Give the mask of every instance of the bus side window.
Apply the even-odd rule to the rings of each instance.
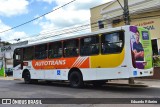
[[[58,58],[62,57],[62,42],[53,42],[55,43],[50,43],[49,45],[48,58]]]
[[[23,51],[23,60],[30,60],[34,59],[34,47],[33,46],[31,47],[27,47],[23,49],[24,53]]]
[[[95,55],[99,54],[99,36],[97,35],[98,36],[93,36],[82,38],[80,40],[80,48],[81,46],[80,51],[80,55],[83,56]]]
[[[47,58],[47,44],[41,44],[43,45],[39,45],[35,46],[35,59],[43,59]]]
[[[119,53],[122,51],[124,43],[124,35],[123,31],[118,32],[110,33],[106,34],[102,34],[101,38],[102,44],[101,42],[102,51],[101,49],[102,54],[106,54]]]
[[[70,39],[72,40],[68,40],[64,41],[64,45],[63,43],[64,47],[63,45],[64,53],[64,57],[75,57],[79,55],[79,40],[77,39]]]

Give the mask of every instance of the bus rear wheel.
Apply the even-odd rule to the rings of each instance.
[[[70,86],[74,88],[82,88],[84,85],[82,74],[80,72],[74,71],[75,72],[71,72],[70,77],[69,75]]]

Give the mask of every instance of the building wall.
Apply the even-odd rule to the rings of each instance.
[[[151,34],[151,38],[153,39],[157,39],[159,42],[160,34],[160,17],[155,17],[151,18],[138,20],[133,21],[132,24],[135,25],[139,25],[144,27],[149,30]],[[160,48],[160,44],[158,44],[159,49]]]
[[[143,11],[132,14],[130,14],[131,21],[131,25],[142,26],[146,28],[150,31],[152,40],[153,39],[157,39],[158,50],[159,48],[160,50],[160,8],[151,11],[150,10],[146,11],[143,12]],[[112,4],[108,6],[108,3],[95,7],[90,10],[91,12],[91,23],[94,22],[98,22],[98,20],[103,19],[104,19],[105,28],[107,28],[108,21],[107,17],[108,18],[113,15],[118,14],[120,13],[123,14],[123,11],[121,10],[113,10],[120,8],[118,3],[117,2],[113,2],[114,3],[110,3]],[[116,17],[111,19],[112,27],[116,27],[125,25],[123,19],[121,15],[120,17]],[[97,23],[97,27],[91,26],[91,31],[96,31],[101,29],[98,28],[98,24]],[[116,19],[116,18],[122,20],[118,23],[113,24],[112,21]],[[102,13],[106,11],[112,11],[112,13],[106,14]],[[147,3],[143,2],[146,0],[141,0],[138,2],[142,1],[144,5],[145,4]],[[123,6],[123,0],[120,0],[120,1]],[[129,1],[131,4],[136,1],[138,0],[130,2],[130,0]],[[150,2],[156,1],[158,0],[153,0]],[[131,10],[133,8],[132,6]],[[143,4],[142,6],[144,6]]]
[[[98,23],[96,23],[100,20],[103,20],[103,16],[99,13],[101,13],[101,9],[107,4],[103,4],[101,5],[100,5],[96,7],[91,8],[90,11],[91,16],[90,20],[91,26],[91,31],[96,31],[100,28],[98,28]],[[105,25],[106,27],[106,24]]]
[[[18,47],[23,45],[27,45],[28,43],[28,41],[24,41],[20,42],[13,44],[2,46],[0,46],[0,61],[3,61],[3,67],[6,68],[12,68],[13,66],[13,55],[14,49]]]
[[[131,17],[131,25],[142,26],[149,30],[151,34],[151,38],[153,39],[157,39],[158,45],[158,49],[160,49],[160,12],[158,11],[154,11],[156,12],[145,13],[132,16]],[[115,24],[113,24],[113,27],[123,26],[124,24],[123,20],[122,22]]]

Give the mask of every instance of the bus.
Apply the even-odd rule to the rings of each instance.
[[[149,31],[141,27],[126,25],[128,26],[123,26],[115,28],[105,29],[90,33],[68,37],[59,38],[45,42],[30,44],[16,48],[14,51],[13,59],[13,63],[14,68],[13,75],[16,78],[24,78],[24,82],[27,83],[37,82],[38,80],[55,81],[53,80],[60,81],[69,81],[71,87],[78,88],[83,87],[85,82],[89,82],[95,85],[100,85],[105,84],[108,80],[123,79],[127,79],[139,77],[151,76],[153,75],[152,52],[151,39]]]

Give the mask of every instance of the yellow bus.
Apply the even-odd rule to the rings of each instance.
[[[101,30],[94,32],[86,34],[67,37],[56,39],[41,43],[29,44],[28,45],[19,47],[14,50],[14,67],[13,76],[16,78],[24,78],[25,83],[29,83],[36,82],[39,80],[60,80],[69,81],[71,86],[75,88],[83,87],[85,82],[90,82],[96,85],[100,85],[104,84],[108,81],[106,80],[137,78],[135,77],[153,76],[152,52],[151,43],[151,39],[149,31],[141,27],[132,26],[124,26],[120,27]]]

